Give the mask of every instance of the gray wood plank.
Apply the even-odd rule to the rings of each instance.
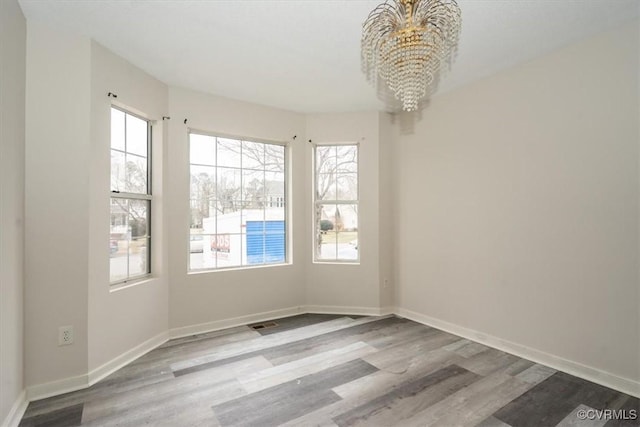
[[[521,359],[516,356],[494,349],[489,349],[477,353],[460,363],[461,366],[480,375],[487,376],[498,371],[507,371],[511,365],[518,362]]]
[[[327,369],[359,358],[375,352],[374,348],[363,342],[357,342],[348,346],[341,348],[321,353],[301,359],[296,360],[286,364],[276,366],[256,372],[237,377],[248,393],[259,391],[291,380],[322,371]]]
[[[427,425],[431,426],[434,425],[444,418],[453,415],[458,415],[458,411],[468,402],[474,399],[481,399],[492,396],[492,391],[506,382],[511,381],[518,381],[513,377],[502,373],[498,373],[481,379],[460,390],[455,393],[407,419],[401,421],[396,425],[406,427],[410,426],[421,427]],[[486,415],[475,422],[478,423],[488,415]],[[523,385],[526,383],[520,381]]]
[[[287,347],[278,348],[268,352],[262,353],[267,359],[275,365],[286,363],[299,359],[311,356],[319,352],[331,351],[361,341],[377,348],[381,348],[397,342],[402,342],[420,337],[426,329],[418,324],[411,325],[404,321],[390,321],[381,327],[350,330],[354,333],[342,334],[336,334],[325,337],[318,336],[318,339],[311,339],[299,342]]]
[[[512,427],[505,423],[492,416],[490,416],[474,427]]]
[[[270,353],[287,352],[285,345],[295,343],[322,335],[335,334],[341,330],[365,325],[369,323],[377,323],[394,320],[390,316],[385,318],[361,318],[356,320],[349,318],[341,318],[291,330],[271,335],[263,336],[237,343],[233,343],[216,347],[204,355],[170,365],[174,372],[192,368],[196,370],[198,366],[241,355],[250,353],[254,355],[261,354],[256,352],[269,350]],[[349,329],[353,331],[358,329]]]
[[[407,382],[396,387],[391,391],[352,409],[334,418],[335,423],[341,426],[376,425],[391,425],[399,420],[409,417],[439,401],[477,380],[479,376],[456,365],[451,365],[418,379]]]
[[[436,422],[432,424],[435,427],[450,427],[454,426],[467,427],[473,427],[512,400],[530,389],[534,385],[522,381],[513,377],[508,377],[505,381],[499,384],[486,393],[478,393],[462,400],[455,400],[456,403],[450,406],[450,410],[445,415],[440,417]],[[499,374],[492,374],[498,376],[505,375],[501,373]]]
[[[516,377],[522,380],[533,384],[537,384],[545,380],[552,375],[556,373],[556,370],[550,368],[543,365],[536,364],[531,367],[519,373]]]
[[[86,403],[83,420],[88,421],[112,415],[119,412],[133,411],[146,406],[152,406],[156,404],[172,406],[170,401],[175,397],[205,389],[212,390],[209,406],[216,402],[220,402],[233,399],[247,394],[235,377],[268,368],[272,366],[267,360],[261,357],[255,357],[230,364],[214,369],[203,371],[190,375],[177,378],[170,382],[129,392],[120,393],[99,399],[92,400]],[[219,387],[220,393],[215,392]]]
[[[361,360],[355,360],[338,366],[327,369],[319,373],[308,375],[295,380],[248,395],[213,407],[215,415],[222,425],[265,426],[276,425],[298,417],[309,411],[325,406],[341,398],[330,389],[336,386],[377,371],[375,367]]]
[[[493,416],[513,426],[527,426],[536,427],[544,425],[556,425],[574,410],[580,403],[598,409],[604,409],[620,397],[621,393],[586,381],[561,372],[557,372],[496,412]]]
[[[284,318],[275,319],[265,322],[261,322],[247,325],[250,329],[255,325],[259,325],[267,323],[275,323],[276,326],[254,330],[261,335],[269,335],[282,332],[288,330],[294,329],[344,317],[348,317],[350,316],[327,314],[313,314],[310,313],[306,314],[301,314]]]
[[[437,331],[436,332],[393,346],[382,349],[378,352],[364,358],[365,360],[381,369],[389,369],[393,366],[397,369],[398,366],[403,366],[403,362],[410,363],[415,360],[416,355],[422,355],[434,350],[439,349],[457,339],[455,336]]]
[[[581,411],[594,411],[594,408],[591,408],[585,405],[580,405],[577,407],[555,426],[558,427],[601,427],[606,424],[606,420],[598,419],[586,419],[583,417],[579,417],[578,414]]]
[[[464,357],[471,357],[483,352],[489,349],[489,347],[483,345],[475,342],[471,341],[462,346],[453,350],[457,354]]]
[[[614,409],[620,409],[627,416],[626,419],[622,418],[609,420],[605,425],[605,427],[640,427],[640,399],[626,395],[618,401],[610,406]],[[635,417],[632,415],[635,414]]]
[[[81,423],[83,408],[83,404],[77,404],[75,405],[59,409],[42,414],[24,418],[20,421],[19,427],[68,427],[79,426]]]
[[[284,424],[286,426],[298,426],[323,425],[338,416],[354,408],[364,404],[389,392],[401,384],[432,373],[457,361],[464,359],[445,350],[439,349],[422,355],[414,354],[414,360],[401,362],[403,369],[399,366],[393,366],[389,369],[382,370],[333,388],[333,391],[342,397],[340,401],[311,412]]]

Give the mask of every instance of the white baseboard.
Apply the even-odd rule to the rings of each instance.
[[[343,306],[312,305],[306,305],[302,307],[305,313],[328,314],[351,315],[358,315],[379,316],[393,313],[393,307],[387,307],[382,308],[374,307]]]
[[[157,347],[167,341],[169,338],[167,331],[162,333],[125,352],[97,368],[85,374],[67,378],[47,383],[30,386],[26,390],[28,401],[34,401],[62,394],[87,388],[129,363]]]
[[[628,379],[551,354],[474,330],[403,308],[397,308],[395,312],[398,316],[412,320],[488,346],[546,366],[625,393],[640,398],[640,382]]]
[[[206,333],[238,326],[280,318],[292,316],[305,313],[304,307],[300,306],[293,307],[248,315],[225,319],[188,326],[175,328],[169,330],[170,339],[180,338],[197,334]]]
[[[26,390],[27,398],[29,402],[39,400],[50,397],[82,389],[88,387],[88,378],[87,374],[83,374],[46,383],[28,386]]]
[[[18,396],[15,401],[6,417],[2,422],[1,427],[17,427],[19,424],[23,416],[28,405],[27,395],[24,389]]]
[[[169,335],[167,331],[165,331],[155,336],[98,367],[89,372],[87,376],[88,386],[92,385],[116,371],[129,363],[168,341],[169,339]]]

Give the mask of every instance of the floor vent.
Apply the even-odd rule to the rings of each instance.
[[[267,323],[262,323],[258,324],[250,325],[251,328],[255,330],[263,329],[278,326],[277,323],[273,322],[265,322]]]

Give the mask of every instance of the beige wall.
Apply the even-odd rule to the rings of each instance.
[[[394,262],[393,257],[396,240],[394,234],[394,219],[395,211],[393,203],[392,193],[394,188],[393,183],[394,177],[392,169],[392,161],[395,142],[392,115],[384,113],[379,113],[378,179],[379,183],[378,194],[378,201],[379,221],[378,228],[379,250],[379,267],[380,295],[379,304],[381,308],[395,306],[394,283]]]
[[[87,160],[91,162],[89,216],[89,258],[88,363],[90,371],[96,368],[149,339],[166,332],[168,328],[168,271],[166,235],[166,224],[163,171],[166,167],[166,139],[164,135],[165,127],[162,117],[168,114],[168,87],[93,41],[91,51],[91,151]],[[121,107],[145,117],[152,122],[153,199],[152,204],[152,278],[128,287],[117,289],[109,287],[109,256],[107,243],[109,239],[110,139],[110,109],[112,102]],[[114,99],[107,96],[108,92],[116,93],[118,97]]]
[[[358,246],[360,258],[360,264],[312,263],[313,228],[312,171],[313,144],[306,144],[305,166],[307,190],[304,195],[306,218],[305,246],[309,248],[306,260],[306,301],[309,306],[345,307],[348,312],[350,308],[363,309],[380,309],[381,260],[379,227],[380,209],[379,159],[380,141],[380,114],[376,112],[367,113],[311,114],[306,117],[307,136],[314,144],[341,143],[350,142],[359,144],[359,225]]]
[[[638,146],[639,142],[638,75],[638,22],[563,49],[434,99],[413,131],[399,136],[394,151],[394,183],[396,238],[395,265],[399,307],[555,355],[627,379],[640,381],[639,327]]]
[[[86,385],[87,374],[153,337],[166,334],[168,327],[168,270],[163,196],[166,142],[162,116],[167,114],[168,90],[166,86],[87,38],[68,35],[48,28],[35,22],[29,22],[27,42],[26,149],[26,243],[25,344],[26,386],[36,386],[58,381],[62,382],[38,388],[34,395]],[[109,286],[109,260],[107,243],[109,238],[109,163],[110,107],[112,102],[150,119],[154,123],[153,146],[154,175],[152,279],[116,290]],[[73,325],[75,342],[69,346],[58,346],[58,326]],[[106,96],[109,91],[118,94],[117,102]]]
[[[169,100],[171,121],[169,131],[167,204],[169,224],[170,302],[170,327],[175,328],[294,307],[304,304],[304,261],[307,255],[301,240],[304,230],[305,219],[302,214],[305,208],[304,196],[307,191],[304,185],[304,115],[203,94],[171,87],[169,93]],[[188,128],[207,132],[285,142],[290,141],[290,187],[293,203],[289,208],[290,240],[290,253],[295,263],[288,265],[188,274],[189,180],[188,153]],[[188,118],[187,126],[183,121]]]
[[[25,381],[27,386],[75,376],[87,372],[87,331],[89,211],[90,95],[90,40],[50,30],[29,20],[27,28],[25,225]],[[58,326],[73,325],[75,344],[58,347]]]
[[[0,1],[0,296],[0,390],[0,424],[8,415],[23,389],[23,322],[24,260],[23,256],[24,188],[24,149],[25,89],[26,23],[16,0]]]

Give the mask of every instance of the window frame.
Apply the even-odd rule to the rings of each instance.
[[[187,274],[196,274],[222,272],[227,271],[274,267],[282,266],[291,264],[290,241],[290,216],[289,212],[290,206],[289,188],[290,172],[290,143],[286,141],[281,141],[235,135],[208,131],[196,128],[187,128],[187,151],[188,165],[187,172],[189,209],[191,209],[191,167],[195,165],[215,168],[217,173],[217,167],[227,168],[227,166],[218,166],[217,147],[217,138],[234,140],[241,142],[247,142],[279,146],[283,148],[283,167],[284,183],[283,206],[276,206],[284,208],[284,260],[281,262],[214,267],[192,268],[191,263],[190,241],[192,236],[197,235],[191,233],[191,211],[187,224],[188,236],[186,252],[187,256]],[[215,138],[216,148],[216,154],[215,165],[206,165],[198,163],[191,163],[191,134]],[[243,169],[242,164],[242,152],[240,158],[240,168],[234,168],[240,171],[240,188],[243,188],[243,170],[256,170],[251,168]],[[241,245],[241,263],[242,261],[242,251],[245,247]],[[263,164],[263,172],[269,172]],[[247,234],[245,230],[240,236]],[[211,235],[218,235],[216,225],[216,233]],[[217,225],[217,212],[216,214],[216,223]]]
[[[153,127],[152,120],[119,105],[111,104],[109,109],[110,113],[110,126],[111,124],[111,114],[112,110],[117,110],[125,114],[125,126],[124,130],[125,140],[125,145],[124,150],[114,149],[112,145],[111,125],[110,132],[109,152],[116,151],[127,154],[126,133],[126,115],[128,115],[146,122],[147,135],[146,176],[146,193],[134,193],[115,190],[111,189],[111,181],[109,184],[110,190],[109,207],[110,211],[113,199],[132,200],[143,200],[147,202],[147,232],[146,236],[133,239],[130,235],[128,241],[138,240],[143,239],[147,239],[146,260],[146,272],[142,274],[131,276],[129,275],[130,253],[127,253],[127,278],[111,281],[111,272],[109,280],[110,286],[126,285],[148,279],[152,274],[151,256],[152,248],[152,207],[153,203],[152,182],[152,139]],[[111,228],[111,217],[109,223]]]
[[[312,225],[312,262],[315,264],[335,264],[358,265],[361,263],[360,249],[361,245],[360,238],[360,158],[360,143],[351,141],[349,142],[312,143],[313,148],[312,163],[313,172],[312,177]],[[323,259],[319,258],[317,249],[318,245],[318,231],[317,229],[319,222],[317,217],[318,207],[322,205],[355,205],[357,209],[358,237],[357,258],[353,259],[338,258],[336,254],[336,259]],[[352,146],[356,148],[356,175],[357,179],[356,194],[356,200],[351,200],[337,199],[337,193],[335,200],[318,200],[318,180],[317,151],[319,147],[344,147],[346,146]]]

